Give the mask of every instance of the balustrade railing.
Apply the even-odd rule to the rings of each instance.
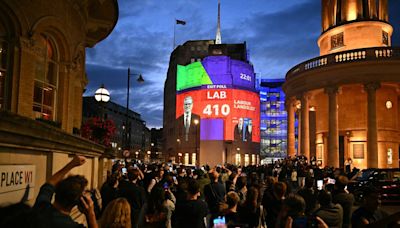
[[[298,74],[307,71],[327,66],[352,62],[364,61],[389,60],[395,60],[400,59],[400,48],[396,47],[376,47],[372,48],[367,48],[350,50],[317,57],[299,64],[294,67],[287,73],[286,78],[287,79],[294,77]]]

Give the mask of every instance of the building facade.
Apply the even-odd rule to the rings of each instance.
[[[262,79],[260,85],[260,105],[261,115],[260,128],[261,134],[260,149],[261,163],[267,163],[280,158],[287,156],[287,113],[285,107],[285,94],[283,91],[282,86],[285,81],[284,79]],[[297,149],[297,122],[296,120],[295,128],[296,136],[296,140],[295,144]]]
[[[118,158],[123,158],[123,150],[128,150],[132,158],[136,157],[136,152],[138,152],[137,157],[143,159],[150,148],[150,131],[146,126],[146,122],[142,119],[140,114],[131,110],[126,111],[126,107],[122,106],[111,101],[104,103],[97,102],[93,96],[83,97],[83,123],[90,118],[95,117],[99,117],[106,120],[108,119],[114,122],[116,129],[115,134],[112,139],[111,144],[114,154],[112,154]]]
[[[156,129],[158,128],[152,128],[150,129],[151,141],[150,145],[151,147],[151,159],[155,161],[162,161],[164,160],[163,149],[163,140],[164,142],[163,135],[163,130],[162,128]]]
[[[53,174],[71,160],[74,154],[79,154],[87,157],[87,162],[82,166],[71,171],[75,174],[85,175],[89,182],[88,188],[97,188],[105,178],[108,163],[106,158],[102,157],[104,147],[73,134],[81,127],[82,117],[82,95],[87,82],[85,71],[85,48],[92,47],[110,34],[116,24],[118,17],[118,5],[116,0],[94,1],[96,0],[80,1],[62,0],[58,1],[38,0],[33,2],[25,0],[18,1],[10,0],[2,0],[0,4],[0,53],[1,57],[0,78],[0,161],[2,172],[11,177],[13,173],[25,170],[30,178],[25,178],[27,183],[16,185],[2,185],[0,193],[0,204],[20,201],[28,183],[30,188],[28,202],[32,204],[39,191],[40,186]]]
[[[399,167],[400,121],[399,95],[400,91],[400,48],[390,46],[393,29],[388,20],[388,0],[350,1],[334,1],[322,0],[322,33],[318,40],[320,51],[320,56],[299,64],[291,69],[286,76],[286,81],[283,87],[286,94],[288,117],[288,155],[295,154],[294,119],[294,113],[298,110],[300,114],[299,120],[300,130],[300,153],[308,157],[315,156],[325,165],[343,168],[345,159],[351,158],[354,166],[360,168],[374,168]]]
[[[254,69],[247,57],[246,43],[240,44],[214,44],[214,39],[204,41],[189,41],[179,46],[172,52],[164,92],[164,154],[167,160],[171,160],[178,163],[197,165],[209,164],[211,165],[222,164],[226,162],[244,165],[255,164],[259,162],[259,95],[256,91]],[[237,125],[240,125],[240,133],[234,135],[234,131],[239,132]],[[245,129],[250,129],[245,138]]]

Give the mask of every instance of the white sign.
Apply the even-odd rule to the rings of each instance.
[[[393,162],[393,152],[391,148],[388,148],[387,155],[387,162],[390,166]]]
[[[0,165],[0,204],[7,203],[15,203],[20,201],[25,193],[29,184],[29,194],[27,199],[31,199],[34,195],[35,180],[36,170],[36,165]]]

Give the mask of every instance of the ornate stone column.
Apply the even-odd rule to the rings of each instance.
[[[328,115],[329,126],[328,143],[328,158],[327,165],[339,168],[339,140],[338,121],[338,117],[337,96],[338,88],[336,87],[327,87],[329,88],[325,88],[325,93],[329,94],[328,95],[328,108],[329,106]]]
[[[367,168],[378,168],[378,153],[377,130],[376,107],[376,90],[380,87],[380,83],[375,82],[371,82],[364,85],[365,89],[367,93],[367,130]]]
[[[294,109],[295,103],[295,99],[292,97],[286,100],[287,120],[287,155],[291,156],[291,157],[295,156],[296,152],[295,151],[295,107]]]
[[[307,93],[303,93],[301,97],[301,136],[300,141],[301,139],[300,146],[300,154],[305,156],[309,159],[310,159],[309,154],[310,156],[310,151],[309,132],[309,108],[308,110],[309,104],[309,98]]]

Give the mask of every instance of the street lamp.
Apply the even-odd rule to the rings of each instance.
[[[130,77],[133,76],[137,75],[138,77],[136,81],[139,83],[143,83],[144,81],[143,76],[140,74],[135,74],[131,73],[130,68],[128,68],[127,77],[127,98],[126,109],[125,134],[125,145],[126,149],[130,149],[131,129],[131,125],[130,123],[128,127],[129,115],[129,101],[130,83]],[[128,136],[128,130],[129,132],[129,139]]]
[[[149,164],[150,163],[151,157],[151,151],[147,151],[148,159]]]
[[[177,146],[177,151],[175,152],[179,152],[180,150],[180,142],[181,142],[179,138],[177,140],[176,138]],[[174,157],[176,156],[175,154]],[[179,159],[178,162],[179,164]]]
[[[105,103],[109,101],[110,99],[110,94],[108,90],[106,89],[105,88],[103,83],[100,88],[95,91],[95,100],[100,103],[101,107],[101,120],[105,119],[104,118],[104,107]]]
[[[101,102],[108,102],[110,99],[110,94],[108,90],[104,88],[104,84],[102,84],[100,88],[95,91],[95,97],[96,101]]]
[[[195,165],[196,165],[197,162],[195,161],[193,161],[194,160],[193,158],[196,158],[197,161],[198,155],[197,157],[198,147],[198,127],[199,121],[198,119],[194,119],[194,123],[196,128],[196,132],[195,145],[195,156],[192,156],[192,161],[192,164]]]

